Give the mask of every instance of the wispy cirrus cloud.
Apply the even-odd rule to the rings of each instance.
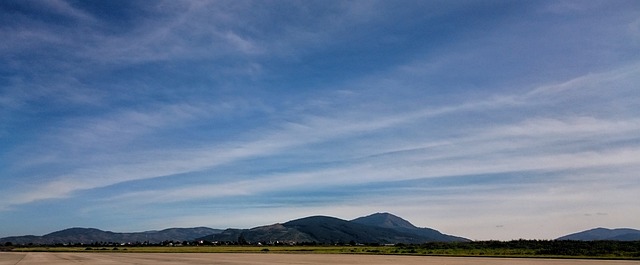
[[[543,238],[551,238],[572,226],[577,217],[567,217],[573,212],[586,206],[611,208],[609,199],[604,201],[590,195],[613,196],[621,186],[634,190],[635,172],[639,163],[638,138],[634,133],[640,129],[640,122],[632,116],[604,117],[589,110],[583,112],[578,105],[574,113],[554,110],[539,113],[539,117],[527,115],[519,116],[512,122],[493,124],[462,131],[453,131],[452,135],[443,137],[429,134],[410,138],[385,137],[377,138],[375,147],[358,145],[356,140],[350,144],[356,148],[349,157],[337,158],[340,162],[318,169],[307,169],[270,173],[251,177],[243,176],[217,184],[143,190],[114,197],[110,201],[115,204],[118,200],[135,201],[142,204],[172,203],[241,197],[250,198],[273,198],[273,194],[289,194],[305,190],[307,195],[322,190],[350,187],[354,190],[368,183],[393,183],[431,178],[436,179],[466,176],[471,179],[478,175],[508,174],[515,175],[538,175],[525,183],[473,183],[463,189],[458,186],[402,186],[386,189],[376,202],[370,201],[371,191],[350,195],[341,200],[341,205],[348,204],[348,200],[367,198],[372,205],[391,207],[388,202],[423,200],[442,203],[442,207],[428,207],[443,216],[438,226],[458,231],[476,232],[478,239],[488,239],[497,234],[513,232],[507,229],[520,221],[533,228],[540,212],[545,212],[567,221],[547,232]],[[582,82],[586,77],[533,89],[520,95],[503,95],[443,109],[426,109],[399,114],[397,119],[386,117],[387,122],[375,122],[350,132],[369,133],[382,129],[401,128],[462,113],[497,112],[547,106],[549,97],[557,99],[574,96],[594,100],[600,109],[613,102],[596,100],[595,95],[611,86],[617,88],[609,93],[627,93],[634,75],[626,69],[600,75],[589,75],[589,82]],[[504,231],[487,230],[481,227],[495,227],[494,218],[476,217],[477,226],[449,221],[456,215],[448,213],[461,207],[458,202],[465,199],[483,204],[501,202],[502,210],[481,206],[478,210],[500,212],[507,227]],[[338,125],[350,124],[356,129],[359,125],[356,120],[334,123],[323,120],[316,126],[299,126],[288,133],[282,132],[282,140],[292,136],[330,142],[353,136],[323,129]],[[410,216],[432,220],[439,218],[415,214],[415,205],[398,210]],[[346,205],[347,211],[324,209],[336,215],[353,216],[357,209]],[[435,196],[422,195],[406,196],[406,190],[419,191],[422,187]],[[321,209],[324,201],[332,206],[335,202],[320,198],[318,203],[307,208]],[[274,203],[273,207],[286,211],[296,205]],[[539,206],[531,207],[514,214],[523,203]],[[315,138],[311,135],[325,133],[334,137]],[[315,141],[306,141],[295,146],[303,147]],[[310,128],[314,133],[308,135],[300,132]],[[490,234],[478,233],[476,229],[485,230]],[[545,180],[539,175],[554,176]],[[558,200],[568,203],[555,206]],[[504,203],[505,198],[510,198],[511,203]],[[293,152],[290,148],[279,152]]]
[[[564,124],[564,128],[557,126],[558,121],[552,121],[555,128],[551,131],[539,131],[540,125],[528,122],[503,128],[492,129],[489,131],[432,145],[426,143],[427,147],[399,150],[395,149],[361,158],[355,158],[328,168],[253,176],[238,176],[237,181],[232,179],[224,183],[218,184],[189,186],[130,194],[125,196],[129,200],[145,202],[144,197],[151,199],[148,203],[158,203],[157,198],[162,197],[170,201],[185,201],[197,199],[207,199],[234,196],[259,196],[265,194],[312,188],[313,190],[370,183],[392,182],[431,178],[526,172],[551,172],[581,170],[630,170],[617,176],[617,180],[627,182],[633,179],[633,172],[639,163],[637,146],[627,146],[609,147],[603,150],[599,143],[595,143],[592,149],[570,148],[574,142],[594,141],[604,136],[620,140],[638,140],[632,134],[640,128],[640,124],[636,121],[633,125],[625,124],[614,126],[605,121],[591,121],[581,127]],[[563,146],[564,151],[558,152],[557,145]],[[571,174],[562,178],[574,179]],[[613,130],[619,137],[610,135]]]
[[[409,127],[445,116],[461,113],[476,113],[480,111],[495,111],[546,104],[546,98],[555,94],[556,98],[568,92],[589,95],[611,83],[626,82],[638,69],[625,70],[577,78],[567,82],[535,88],[521,95],[500,96],[465,102],[452,106],[419,109],[415,111],[372,116],[360,111],[349,113],[348,109],[339,116],[300,116],[296,122],[285,123],[278,128],[252,135],[240,136],[246,138],[230,144],[216,144],[205,147],[156,151],[150,147],[132,152],[121,147],[129,144],[167,126],[207,116],[209,110],[188,105],[177,105],[146,113],[136,111],[117,113],[111,118],[71,122],[82,125],[62,129],[52,136],[65,153],[78,149],[80,155],[109,145],[121,158],[101,165],[69,172],[14,201],[18,204],[50,198],[65,197],[76,191],[98,188],[129,181],[149,179],[209,169],[251,158],[262,158],[319,143],[347,139],[388,129]],[[365,148],[367,154],[355,150],[353,155],[372,156],[383,154],[398,154],[401,160],[391,159],[383,164],[397,164],[398,170],[389,172],[377,167],[360,167],[315,172],[307,177],[298,173],[274,178],[266,177],[265,182],[294,183],[307,183],[316,179],[339,181],[343,175],[359,175],[357,183],[418,178],[506,172],[513,170],[560,170],[571,165],[578,167],[615,164],[635,163],[635,149],[606,150],[602,153],[593,152],[602,148],[597,145],[610,144],[597,142],[586,150],[577,149],[575,153],[562,154],[553,149],[554,144],[570,145],[575,142],[596,141],[600,136],[612,141],[636,141],[632,133],[640,128],[640,122],[634,119],[616,120],[604,120],[588,116],[552,118],[528,118],[519,123],[493,126],[483,129],[475,129],[469,133],[456,132],[462,136],[453,138],[417,138],[404,142],[391,137],[381,138],[377,148]],[[524,151],[535,155],[511,155]],[[416,173],[428,169],[430,174]],[[491,159],[478,159],[478,156],[486,156]],[[405,157],[408,149],[413,156]],[[421,162],[420,167],[410,163]],[[242,186],[241,180],[238,184],[222,184]],[[368,174],[357,174],[357,172],[372,172]],[[547,148],[538,151],[540,145]]]
[[[543,2],[517,6],[509,3],[407,3],[400,5],[383,2],[267,2],[228,1],[208,2],[180,1],[101,3],[54,1],[33,7],[27,2],[1,3],[0,34],[5,35],[0,50],[0,112],[0,178],[0,208],[14,214],[0,217],[3,224],[29,214],[29,220],[37,220],[34,209],[69,211],[57,223],[75,216],[94,224],[122,222],[113,218],[135,212],[137,226],[161,215],[184,216],[170,222],[186,224],[212,215],[200,213],[207,210],[226,212],[237,224],[260,225],[241,218],[250,212],[269,208],[271,219],[321,213],[349,218],[375,211],[393,211],[425,226],[469,232],[469,236],[491,239],[490,232],[508,240],[520,224],[533,236],[541,229],[535,223],[556,217],[561,230],[581,221],[571,213],[607,212],[607,225],[620,220],[633,223],[636,215],[620,215],[631,206],[624,203],[638,188],[633,179],[639,163],[637,89],[640,73],[635,50],[637,10],[619,8],[629,3],[582,5]],[[467,220],[473,216],[473,225],[448,220]],[[623,195],[614,195],[621,186]]]
[[[146,203],[159,203],[158,197],[166,198],[170,201],[198,200],[234,196],[258,196],[266,193],[285,192],[311,186],[321,188],[330,188],[338,183],[342,185],[358,185],[371,182],[380,182],[467,175],[535,171],[562,171],[594,168],[633,168],[639,161],[634,157],[640,157],[635,146],[622,145],[603,149],[602,145],[611,145],[618,141],[638,141],[632,133],[640,129],[640,123],[636,119],[620,120],[604,120],[592,117],[576,117],[555,118],[529,118],[517,123],[479,128],[456,137],[431,139],[421,137],[407,141],[399,141],[393,138],[382,138],[377,147],[355,150],[352,157],[334,167],[322,169],[289,173],[275,173],[248,178],[242,176],[217,184],[201,184],[170,189],[140,191],[114,197],[116,201],[125,198],[144,203],[144,198],[153,198]],[[268,132],[259,134],[256,138],[226,145],[191,149],[175,150],[158,154],[153,151],[136,152],[122,159],[131,161],[118,166],[108,165],[88,170],[79,170],[68,176],[64,176],[14,200],[18,204],[47,199],[65,197],[79,191],[104,187],[124,182],[151,179],[190,172],[206,170],[248,159],[266,159],[270,156],[322,142],[330,142],[387,128],[402,127],[459,112],[470,112],[519,107],[523,103],[515,104],[511,101],[489,99],[441,109],[427,109],[394,115],[378,116],[371,120],[358,116],[346,116],[335,119],[323,117],[309,117]],[[142,122],[138,119],[150,116],[132,113],[131,120],[134,124],[146,124],[153,128],[155,123]],[[102,128],[130,127],[120,122],[102,124]],[[561,83],[556,90],[545,87],[545,91],[566,92],[567,83]],[[574,148],[568,148],[576,143],[593,142],[591,146],[578,145]],[[632,178],[630,174],[620,174],[620,180]],[[84,139],[73,134],[63,133],[73,139]],[[581,82],[570,82],[575,87],[583,86]],[[615,80],[607,77],[598,80],[604,82]],[[90,128],[93,135],[101,130]],[[564,146],[563,151],[556,149],[557,145]],[[528,100],[525,105],[537,104]],[[525,98],[532,98],[531,94],[525,94]],[[608,141],[597,141],[603,137]],[[164,122],[173,122],[170,118]]]

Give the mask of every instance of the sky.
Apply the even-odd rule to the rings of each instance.
[[[175,227],[250,228],[318,214],[350,219],[378,212],[391,212],[417,225],[476,240],[549,239],[596,227],[640,229],[640,2],[631,0],[583,1],[359,1],[123,1],[9,0],[0,3],[0,236],[41,235],[71,227],[90,227],[119,232],[145,231]]]

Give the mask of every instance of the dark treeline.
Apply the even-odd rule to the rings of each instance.
[[[465,255],[520,256],[564,256],[587,257],[615,257],[640,258],[640,241],[583,241],[561,240],[515,240],[511,241],[483,241],[461,242],[432,242],[420,244],[406,244],[384,245],[385,250],[376,248],[368,251],[373,252],[396,254],[439,255]],[[314,242],[248,242],[241,237],[236,241],[214,242],[201,240],[195,241],[165,241],[156,243],[144,242],[123,243],[109,242],[96,242],[91,244],[69,243],[63,244],[41,245],[37,246],[49,246],[86,247],[86,250],[103,250],[108,248],[128,247],[165,246],[173,247],[188,246],[227,246],[231,245],[276,246],[353,246],[384,247],[378,243],[369,244],[354,242],[326,244]],[[14,248],[36,246],[32,244],[24,245],[14,245],[8,242],[0,247],[0,251],[9,251]]]
[[[459,252],[472,252],[469,250],[486,250],[487,253],[501,253],[500,250],[523,250],[521,253],[527,252],[535,255],[550,256],[615,256],[640,257],[640,241],[610,241],[606,240],[600,241],[584,241],[562,240],[515,240],[511,241],[484,241],[462,242],[447,243],[437,242],[426,243],[418,245],[406,245],[400,244],[396,246],[406,250],[412,250],[418,252],[418,250],[450,250],[459,250]]]

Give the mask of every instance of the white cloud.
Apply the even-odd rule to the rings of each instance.
[[[156,204],[230,197],[258,197],[268,194],[286,194],[292,191],[309,189],[313,190],[381,182],[391,182],[416,179],[510,173],[543,174],[550,172],[562,172],[552,184],[542,180],[534,181],[536,188],[520,193],[519,198],[527,193],[532,194],[528,197],[533,202],[544,197],[545,204],[560,200],[566,202],[568,198],[558,198],[573,193],[581,188],[593,188],[594,183],[627,183],[632,183],[640,160],[640,150],[635,146],[608,147],[603,150],[586,147],[575,149],[558,150],[555,146],[575,142],[597,142],[601,138],[632,139],[640,128],[638,121],[616,122],[579,117],[574,120],[565,121],[551,120],[527,120],[521,123],[474,132],[467,136],[434,143],[422,142],[410,142],[411,149],[398,149],[397,140],[385,139],[376,151],[381,153],[366,153],[367,156],[350,162],[319,169],[305,169],[287,173],[279,172],[263,175],[235,176],[228,181],[218,184],[199,184],[128,193],[110,198],[111,202],[125,201],[137,204]],[[466,194],[470,190],[495,189],[499,187],[492,184],[483,185],[474,184],[464,188]],[[538,195],[551,187],[561,189],[569,185],[574,186],[569,190],[560,190],[553,197],[549,194]],[[448,196],[459,197],[461,187],[447,189]],[[607,174],[613,174],[614,182],[607,178]],[[282,135],[300,135],[293,129],[294,133]],[[443,191],[442,187],[432,187],[436,190]],[[383,196],[382,201],[390,199]],[[488,195],[485,191],[481,197]],[[604,171],[609,173],[595,174]],[[599,184],[600,188],[607,187]]]
[[[81,20],[82,23],[92,22],[95,21],[95,18],[86,12],[70,5],[67,1],[61,0],[51,0],[53,1],[41,2],[37,2],[47,8],[42,8],[45,9],[50,10],[60,14],[75,18]]]
[[[579,150],[560,152],[548,146],[575,141],[593,141],[604,144],[599,138],[614,140],[634,139],[631,134],[640,128],[639,120],[604,120],[591,117],[576,116],[561,119],[545,118],[531,118],[519,123],[489,127],[464,133],[460,137],[439,139],[424,138],[408,139],[381,138],[377,148],[369,149],[363,156],[400,152],[397,156],[386,156],[382,164],[348,166],[343,168],[279,175],[256,181],[263,182],[264,190],[283,188],[267,183],[316,183],[320,179],[326,183],[358,183],[418,178],[534,170],[561,170],[603,166],[623,166],[638,163],[639,152],[636,147],[599,149],[588,145]],[[68,196],[75,191],[97,188],[134,180],[140,180],[204,170],[250,158],[266,157],[312,144],[347,139],[388,129],[419,126],[433,118],[460,112],[474,112],[518,107],[502,96],[487,100],[482,99],[440,108],[426,108],[404,113],[370,116],[370,113],[346,112],[337,117],[303,116],[295,123],[285,123],[279,128],[257,134],[242,136],[243,140],[225,144],[214,144],[199,148],[130,151],[113,149],[123,157],[106,164],[81,168],[57,177],[30,192],[23,192],[19,199],[7,200],[12,205],[43,199]],[[176,105],[148,113],[136,111],[119,114],[96,123],[90,120],[75,128],[60,130],[54,137],[69,147],[92,150],[92,146],[112,146],[115,140],[127,144],[153,130],[200,115],[207,111],[187,105]],[[615,71],[606,75],[589,75],[590,82],[617,82],[630,76]],[[559,85],[533,89],[559,93],[582,86],[584,82],[565,82]],[[218,190],[232,190],[224,185],[242,186],[242,182],[223,184]],[[414,156],[403,154],[402,150],[419,150]],[[263,191],[259,190],[239,190],[238,194],[253,193]],[[357,176],[345,181],[344,176]],[[533,98],[529,92],[524,98]],[[195,197],[202,196],[196,191]]]
[[[607,72],[597,73],[589,73],[585,75],[577,77],[561,83],[541,86],[532,90],[524,96],[525,98],[541,96],[556,96],[559,94],[573,93],[590,94],[584,90],[592,90],[606,92],[625,91],[631,87],[610,87],[603,84],[616,84],[621,83],[626,86],[628,81],[637,79],[638,74],[640,71],[640,64],[630,64]]]
[[[575,26],[571,22],[552,29],[528,25],[528,20],[492,25],[479,38],[412,50],[415,61],[397,67],[409,58],[384,53],[395,61],[359,72],[308,89],[301,80],[267,76],[294,73],[285,68],[312,60],[349,41],[355,29],[365,30],[386,21],[395,11],[377,7],[384,2],[342,3],[325,10],[294,3],[290,20],[318,13],[303,23],[264,24],[276,13],[244,2],[158,2],[133,19],[124,30],[63,2],[49,2],[53,12],[85,23],[54,31],[39,22],[26,19],[20,28],[0,28],[9,36],[0,49],[4,53],[13,55],[6,65],[34,75],[11,78],[11,90],[0,94],[3,121],[24,110],[53,116],[36,129],[46,132],[17,144],[2,157],[8,157],[3,174],[19,176],[0,189],[0,208],[5,210],[25,204],[68,198],[97,200],[102,208],[144,204],[150,208],[167,205],[215,202],[228,198],[242,200],[250,208],[270,207],[274,212],[262,211],[275,221],[322,213],[351,218],[387,208],[419,224],[484,239],[494,232],[507,237],[522,222],[527,231],[540,230],[540,211],[550,218],[567,218],[557,229],[566,229],[579,218],[565,215],[604,212],[611,221],[627,206],[619,203],[608,212],[605,204],[628,199],[639,189],[633,183],[640,161],[637,84],[640,80],[640,68],[630,55],[625,66],[614,57],[628,44],[600,49],[598,40],[557,61],[562,65],[552,68],[545,58],[566,54],[569,43],[538,49],[539,44],[557,44],[552,37],[533,40],[504,33],[560,35]],[[433,178],[447,179],[470,178],[482,174],[504,176],[518,173],[532,178],[525,183],[472,182],[439,186],[389,188],[390,194],[373,195],[364,191],[349,198],[313,198],[313,202],[296,206],[278,201],[256,202],[256,197],[300,191],[331,190]],[[147,81],[156,75],[135,72],[150,65],[167,79],[191,77],[191,70],[212,75],[165,84],[164,79]],[[577,42],[596,36],[618,36],[616,24],[606,23],[586,37],[576,30]],[[434,8],[423,8],[437,19],[464,5],[425,4]],[[33,65],[19,54],[54,46],[52,56],[34,56],[44,65]],[[248,215],[238,209],[225,223],[252,224],[257,220],[240,220]],[[552,9],[555,14],[585,12],[562,2]],[[563,59],[596,54],[593,65]],[[174,223],[202,224],[197,215],[189,214]],[[93,77],[104,75],[117,79],[114,85]],[[636,23],[626,23],[625,36],[634,33]],[[591,192],[608,198],[601,203],[588,196]],[[469,32],[457,32],[453,39],[467,40]],[[462,221],[472,213],[478,216],[470,226]],[[0,136],[13,135],[9,121]],[[393,44],[395,31],[381,37]],[[348,200],[361,198],[368,195],[367,205]],[[616,187],[621,186],[627,190],[614,199]],[[38,105],[46,101],[60,111]],[[180,68],[193,62],[198,66]]]

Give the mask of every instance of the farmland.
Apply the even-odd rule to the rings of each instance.
[[[146,246],[118,245],[84,246],[80,245],[72,246],[25,246],[6,248],[12,252],[67,252],[100,253],[244,253],[297,254],[352,254],[375,255],[416,256],[448,256],[471,257],[507,257],[530,258],[575,258],[602,259],[619,259],[640,260],[640,242],[594,241],[590,242],[574,241],[554,241],[519,240],[506,242],[496,241],[487,241],[452,243],[431,243],[408,245],[400,244],[391,246],[369,245],[299,245],[295,246],[283,245],[225,245],[203,246]]]
[[[43,264],[48,264],[52,265],[73,263],[78,264],[92,264],[96,265],[107,264],[221,264],[306,264],[362,264],[375,265],[398,264],[422,264],[477,265],[482,264],[505,265],[580,265],[584,264],[615,265],[640,264],[638,261],[622,260],[596,260],[574,259],[547,259],[513,258],[448,257],[434,256],[373,255],[309,254],[257,253],[127,253],[117,252],[113,253],[43,252],[0,252],[0,265],[18,264],[22,265]]]

